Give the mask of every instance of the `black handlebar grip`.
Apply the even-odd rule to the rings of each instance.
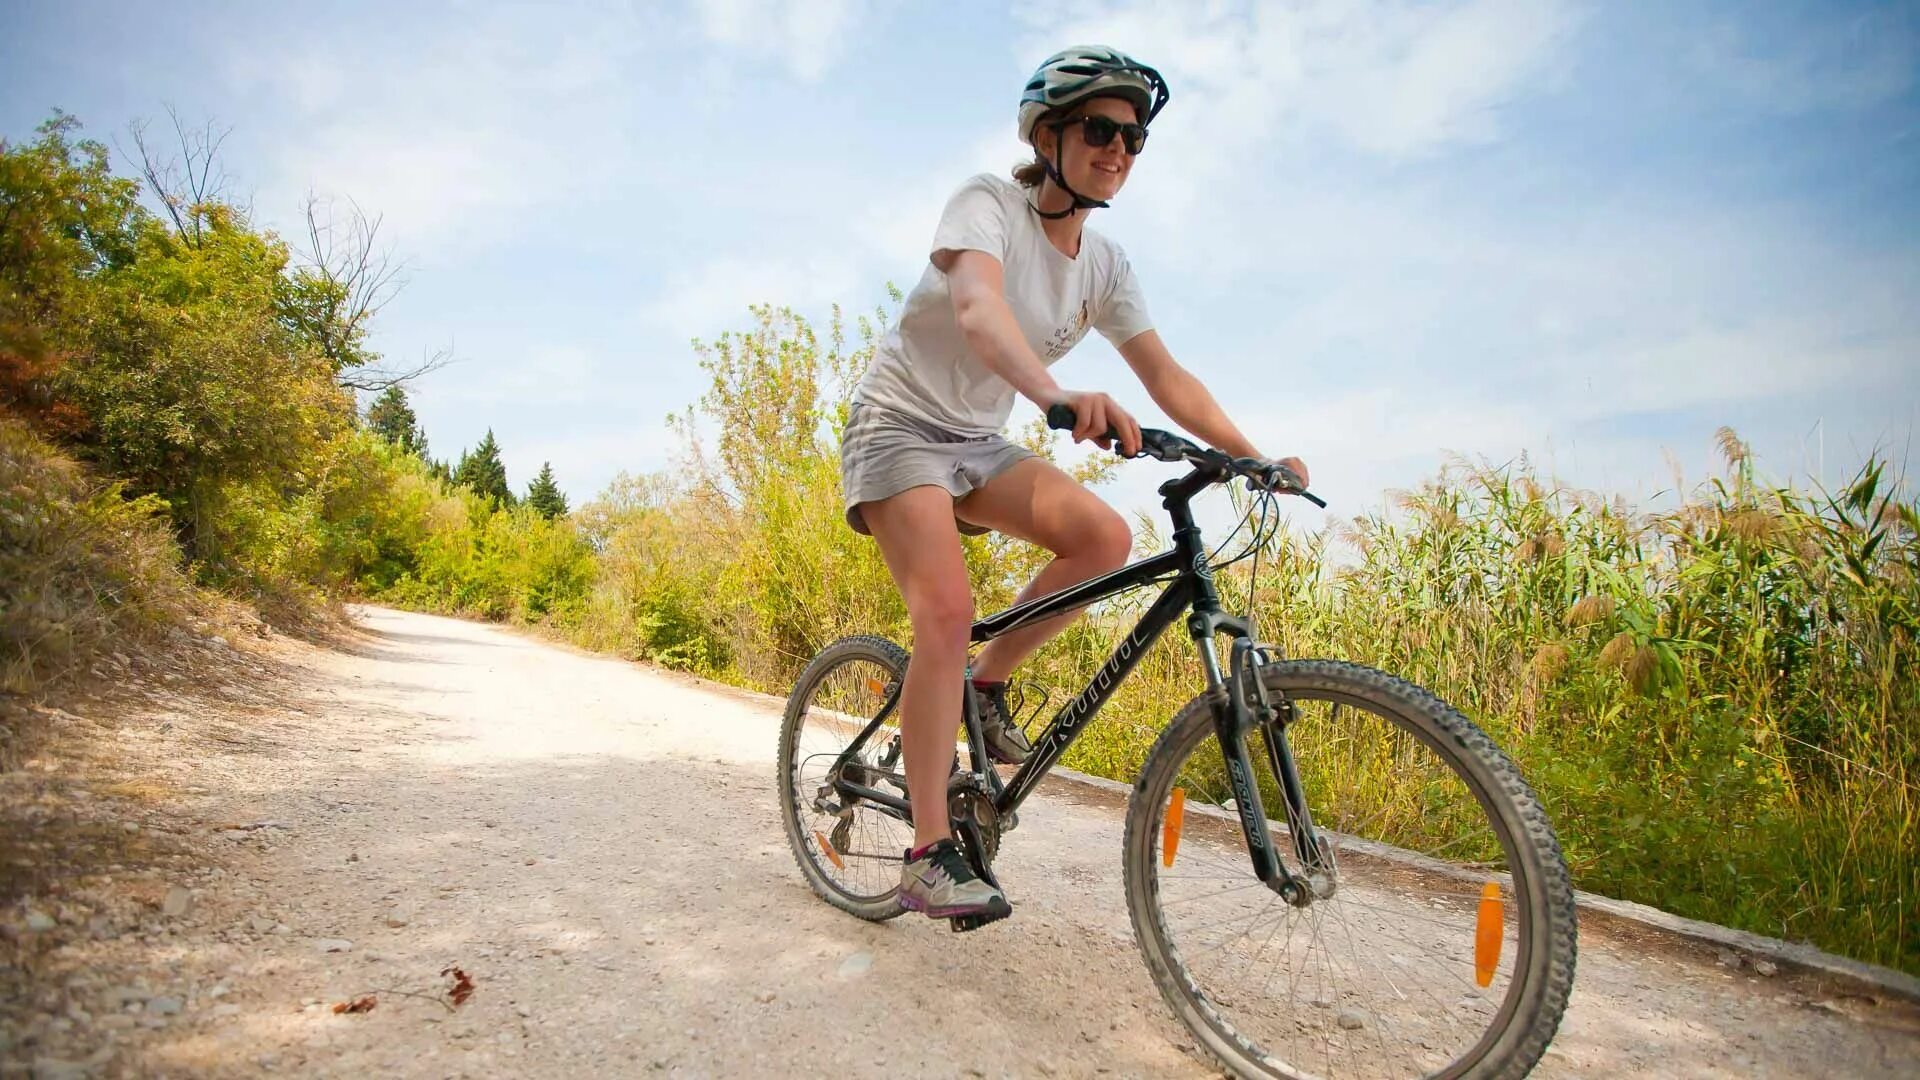
[[[1072,431],[1076,425],[1077,417],[1072,407],[1064,403],[1057,403],[1047,408],[1046,419],[1049,427],[1055,430]],[[1104,437],[1114,442],[1116,451],[1120,438],[1119,433],[1110,426]]]

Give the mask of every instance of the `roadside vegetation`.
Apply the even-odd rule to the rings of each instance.
[[[675,418],[682,458],[673,470],[625,476],[575,505],[547,469],[516,490],[492,433],[452,461],[435,461],[404,389],[434,363],[393,370],[367,348],[368,327],[399,281],[377,254],[378,221],[310,206],[307,235],[294,244],[255,226],[215,183],[218,139],[176,125],[177,158],[142,151],[141,176],[121,176],[71,117],[55,116],[31,142],[0,144],[0,680],[9,695],[43,695],[169,627],[218,619],[222,605],[246,605],[283,628],[320,620],[344,597],[536,626],[592,648],[782,695],[811,653],[845,633],[877,632],[911,645],[907,619],[874,546],[841,522],[836,447],[849,396],[887,314],[883,310],[813,325],[787,309],[752,307],[746,324],[696,347],[710,388]],[[1265,550],[1257,584],[1237,565],[1222,585],[1291,656],[1336,656],[1375,665],[1429,686],[1477,719],[1515,756],[1550,806],[1580,887],[1920,972],[1920,505],[1878,456],[1832,492],[1768,477],[1733,431],[1721,431],[1721,473],[1655,513],[1561,486],[1524,464],[1459,463],[1388,505],[1316,532],[1282,531]],[[1130,780],[1160,726],[1200,685],[1190,648],[1171,635],[1067,759],[1074,768]],[[1029,664],[1023,681],[1064,701],[1104,657],[1125,601],[1100,609]],[[964,541],[981,610],[1003,606],[1043,561],[1031,547],[988,536]],[[1043,455],[1055,446],[1044,430],[1022,434]]]

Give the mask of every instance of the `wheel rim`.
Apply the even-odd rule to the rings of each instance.
[[[1458,1074],[1488,1054],[1516,1012],[1531,955],[1532,911],[1514,883],[1529,891],[1508,824],[1490,811],[1479,778],[1453,770],[1417,730],[1357,698],[1300,690],[1292,694],[1296,718],[1288,733],[1317,834],[1334,852],[1333,888],[1326,897],[1296,908],[1254,878],[1225,779],[1224,763],[1210,722],[1195,726],[1172,776],[1145,794],[1153,800],[1146,861],[1152,920],[1186,1003],[1224,1051],[1275,1075],[1349,1077]],[[1285,810],[1259,735],[1247,738],[1267,819],[1285,819]],[[1290,871],[1302,868],[1284,824],[1268,826]]]
[[[898,889],[902,853],[912,840],[912,827],[866,802],[847,805],[844,798],[830,789],[834,768],[842,753],[897,694],[901,675],[895,668],[870,657],[848,657],[819,674],[807,689],[796,724],[789,762],[790,811],[798,825],[797,842],[803,847],[815,873],[830,888],[857,903],[868,903],[888,899]],[[864,744],[853,766],[868,770],[867,785],[904,796],[900,761],[886,762],[899,734],[897,708]],[[827,810],[815,804],[824,800]]]

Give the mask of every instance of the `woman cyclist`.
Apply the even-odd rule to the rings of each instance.
[[[1027,83],[1018,108],[1018,131],[1036,158],[1014,170],[1014,184],[985,173],[964,182],[942,211],[926,268],[857,388],[841,448],[843,495],[849,525],[874,537],[908,608],[915,641],[899,704],[907,781],[915,825],[914,847],[907,850],[899,895],[904,906],[938,918],[1008,915],[1006,897],[974,874],[949,834],[946,782],[964,701],[953,691],[965,673],[974,608],[959,535],[998,531],[1042,546],[1056,557],[1021,593],[1021,600],[1046,594],[1120,567],[1130,555],[1131,532],[1116,511],[1060,470],[1002,437],[1017,392],[1043,410],[1063,402],[1075,411],[1074,439],[1108,447],[1110,429],[1127,455],[1139,449],[1138,422],[1106,393],[1063,389],[1047,371],[1093,327],[1114,344],[1157,406],[1199,440],[1237,456],[1262,457],[1198,380],[1176,363],[1152,326],[1139,285],[1121,248],[1085,225],[1089,214],[1121,190],[1169,93],[1158,72],[1107,46],[1080,46],[1048,57]],[[1003,764],[1022,761],[1032,749],[1007,712],[1005,681],[1018,664],[1072,621],[1069,614],[1007,634],[981,649],[971,673],[990,753]],[[1281,462],[1306,481],[1307,468],[1291,457]]]

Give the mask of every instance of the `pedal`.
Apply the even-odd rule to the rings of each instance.
[[[963,933],[978,929],[987,925],[1007,918],[1012,913],[1010,908],[1006,913],[999,913],[991,912],[950,918],[951,929],[956,933]]]

